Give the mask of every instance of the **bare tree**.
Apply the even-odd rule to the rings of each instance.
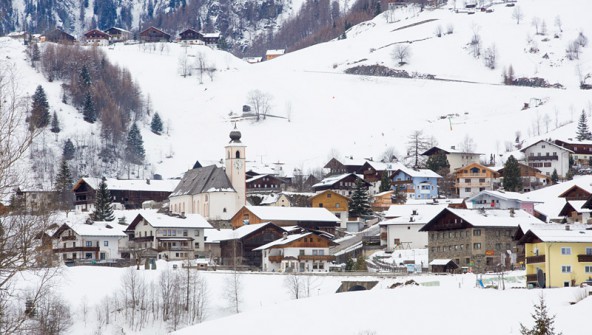
[[[413,167],[418,168],[424,165],[424,161],[425,159],[422,155],[422,153],[429,149],[429,143],[424,136],[422,130],[413,131],[411,135],[409,135],[407,145],[407,154],[406,159],[410,159],[413,163]]]
[[[240,305],[242,301],[242,277],[240,272],[234,270],[225,280],[226,287],[225,288],[225,297],[228,303],[230,308],[236,313],[240,313]]]
[[[520,6],[515,6],[512,12],[512,18],[517,21],[515,22],[520,25],[520,21],[523,19],[524,15],[522,9],[521,10]]]
[[[549,127],[551,120],[551,119],[547,113],[545,113],[543,117],[543,122],[545,125],[545,132],[548,133],[549,131]]]
[[[442,24],[441,26],[440,24],[435,27],[434,33],[437,37],[441,37],[443,33],[443,29]]]
[[[304,288],[303,286],[304,286],[302,275],[299,274],[295,272],[291,272],[286,276],[284,280],[284,284],[288,290],[290,294],[294,299],[298,299],[302,297]]]
[[[535,31],[536,35],[538,35],[540,34],[540,30],[541,20],[540,18],[535,16],[536,17],[533,17],[531,21],[531,25],[535,27]]]
[[[497,64],[497,52],[495,44],[492,44],[491,46],[486,49],[485,48],[484,54],[483,61],[484,59],[485,66],[492,70],[496,68]]]
[[[197,72],[199,83],[199,84],[203,84],[203,76],[207,71],[207,58],[204,52],[198,52],[196,55],[195,64],[195,68]]]
[[[253,109],[255,113],[257,122],[261,120],[261,118],[266,119],[267,114],[271,111],[271,106],[272,96],[257,89],[249,92],[247,98],[248,103]]]
[[[461,142],[460,147],[463,152],[470,153],[474,152],[476,149],[476,147],[474,139],[472,138],[467,134],[466,134],[463,139],[462,144]]]
[[[188,76],[191,76],[192,72],[187,52],[187,47],[185,47],[183,52],[181,54],[178,59],[178,71],[181,76],[185,78]]]
[[[566,49],[566,57],[570,60],[575,60],[579,59],[579,55],[581,51],[580,49],[580,45],[577,41],[573,41],[568,44],[568,45]]]
[[[560,17],[559,15],[555,17],[555,21],[554,22],[555,26],[560,34],[563,30],[562,29],[562,22]]]
[[[399,66],[405,65],[411,55],[411,49],[409,44],[404,45],[402,44],[396,44],[391,54],[392,58],[396,61],[397,61]]]
[[[452,23],[448,23],[450,24],[447,24],[446,31],[448,35],[449,33],[449,35],[454,33],[454,25]]]
[[[476,25],[473,25],[472,30],[472,34],[471,39],[469,43],[469,47],[472,55],[476,58],[479,58],[481,54],[481,46],[482,42],[481,37],[479,33],[480,27]]]

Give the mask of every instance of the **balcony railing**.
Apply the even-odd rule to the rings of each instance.
[[[529,161],[539,161],[554,160],[558,160],[558,156],[556,155],[550,155],[548,156],[528,156],[527,159]]]
[[[456,174],[457,178],[488,178],[487,174],[485,173],[458,173]]]
[[[335,256],[331,255],[302,255],[298,256],[298,258],[299,261],[333,261],[337,258]]]
[[[578,255],[578,262],[592,262],[592,255],[584,254],[580,254],[582,255]]]
[[[545,255],[539,255],[537,256],[532,256],[526,257],[526,263],[529,264],[540,263],[544,263],[545,261]]]
[[[273,256],[268,256],[269,261],[272,262],[279,263],[283,260],[284,256],[282,255],[277,255]]]
[[[136,242],[152,242],[154,240],[154,236],[143,236],[141,237],[135,237],[132,239],[130,239],[131,241]]]
[[[101,249],[98,247],[70,247],[68,248],[59,248],[53,249],[54,254],[55,253],[72,252],[97,252]]]
[[[455,184],[457,188],[474,187],[492,187],[492,183],[490,182],[472,182],[468,183],[464,182],[459,182]]]
[[[526,281],[529,282],[536,282],[538,279],[537,274],[527,274],[526,277]]]
[[[63,241],[69,241],[76,240],[76,236],[74,235],[70,235],[72,236],[62,236],[61,239]]]

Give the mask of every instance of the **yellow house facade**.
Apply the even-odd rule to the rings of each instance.
[[[345,228],[349,217],[348,213],[349,209],[349,198],[331,190],[327,190],[320,192],[311,197],[311,207],[316,207],[325,208],[339,218],[341,222],[340,224],[341,228]]]
[[[525,245],[526,277],[526,282],[529,287],[565,287],[576,286],[583,282],[592,278],[592,231],[589,225],[581,225],[549,224],[542,227],[529,229],[517,243]]]

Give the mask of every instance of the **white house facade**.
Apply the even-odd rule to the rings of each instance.
[[[553,143],[541,140],[521,150],[525,155],[526,164],[534,168],[538,169],[544,174],[550,177],[555,169],[559,177],[564,179],[569,169],[569,156],[574,152],[570,150]]]
[[[125,240],[127,236],[123,231],[127,226],[122,226],[115,222],[95,222],[89,221],[89,223],[80,222],[63,224],[53,235],[53,253],[64,261],[73,260],[104,261],[117,259],[121,259],[120,244],[120,240]]]

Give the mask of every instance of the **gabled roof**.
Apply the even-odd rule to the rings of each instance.
[[[263,221],[304,221],[327,222],[339,222],[340,220],[333,214],[325,208],[299,207],[288,207],[266,206],[246,206],[244,207]],[[235,216],[241,214],[240,210]]]
[[[477,153],[467,152],[460,150],[458,150],[453,147],[446,149],[445,149],[441,147],[435,146],[420,154],[423,155],[429,156],[441,151],[447,154],[459,154],[480,155],[484,155],[481,153]]]
[[[233,187],[224,170],[213,165],[212,165],[187,171],[172,193],[171,197],[186,195],[192,195],[213,192],[236,192]]]
[[[152,26],[150,27],[149,27],[140,32],[140,36],[141,35],[150,30],[154,30],[166,36],[170,37],[170,34],[167,33],[159,29]]]
[[[367,160],[362,166],[362,167],[369,166],[373,168],[374,170],[379,171],[396,171],[402,166],[404,166],[400,163],[396,162],[378,162]]]
[[[332,186],[346,178],[352,175],[363,182],[366,186],[370,186],[371,184],[365,181],[362,176],[357,174],[351,173],[343,173],[345,174],[336,175],[327,177],[318,183],[312,185],[312,188]]]
[[[251,234],[267,227],[272,226],[283,231],[286,230],[270,222],[266,222],[264,223],[244,225],[236,229],[226,232],[224,237],[219,237],[219,241],[241,239]]]
[[[52,237],[56,238],[59,237],[62,232],[68,229],[72,229],[76,234],[82,237],[124,237],[128,236],[122,231],[128,226],[118,224],[116,220],[112,222],[92,222],[92,224],[88,224],[84,222],[71,222],[65,223],[57,229],[54,233]]]
[[[98,35],[107,39],[111,36],[110,35],[100,30],[96,29],[91,29],[93,30],[90,30],[85,33],[84,32],[84,36],[88,37],[88,35],[95,34],[93,35]]]
[[[198,31],[194,29],[190,28],[186,29],[180,33],[178,34],[181,35],[182,35],[186,33],[187,32],[191,32],[196,34],[200,34],[200,35],[202,34]]]
[[[135,230],[136,225],[143,220],[149,223],[153,228],[179,228],[208,229],[213,228],[208,222],[208,221],[199,214],[187,214],[183,217],[177,216],[173,216],[148,210],[144,210],[139,213],[132,221],[127,230],[130,231]]]
[[[553,146],[559,149],[566,151],[570,153],[573,153],[573,151],[549,141],[544,140],[540,140],[536,142],[520,149],[521,152],[524,152],[529,148],[541,142],[545,142],[545,143]]]
[[[315,194],[310,197],[310,199],[311,201],[316,198],[327,193],[331,193],[333,197],[334,196],[342,198],[345,200],[349,201],[351,199],[347,197],[329,189],[330,190],[325,190]]]
[[[143,191],[172,192],[179,183],[179,180],[145,180],[141,179],[133,180],[122,180],[111,178],[106,178],[106,182],[108,190],[120,190]],[[81,185],[85,183],[93,189],[97,190],[101,181],[101,178],[86,177],[79,179],[72,189],[74,191]]]
[[[566,197],[568,193],[569,193],[573,190],[575,190],[579,189],[589,194],[592,194],[592,185],[587,185],[577,184],[572,186],[559,195],[558,197]]]
[[[431,170],[427,169],[414,169],[406,167],[402,165],[401,165],[395,174],[396,174],[400,171],[407,175],[408,175],[413,178],[441,178],[443,177],[439,175]]]
[[[269,49],[266,51],[266,55],[281,55],[285,54],[285,49]]]
[[[469,203],[483,195],[488,195],[492,197],[504,200],[509,200],[507,201],[513,200],[521,202],[536,203],[543,203],[543,201],[531,199],[530,194],[528,193],[524,193],[501,191],[484,190],[469,198],[465,200]]]
[[[393,225],[398,225],[425,224],[429,222],[437,215],[447,207],[447,205],[405,205],[392,205],[387,212],[386,217],[393,217],[393,219],[386,220],[378,223],[382,226]]]
[[[520,244],[536,242],[547,242],[580,243],[592,243],[592,225],[578,225],[556,224],[547,224],[546,227],[531,227],[518,242]]]
[[[578,145],[588,145],[588,146],[592,145],[592,140],[575,140],[572,138],[566,138],[562,139],[556,139],[556,141],[559,141],[567,144]]]
[[[309,232],[305,232],[307,233],[302,233],[298,234],[288,235],[264,245],[253,249],[254,251],[263,250],[269,249],[275,247],[282,247],[286,246],[291,243],[313,234],[313,233]],[[321,235],[313,235],[324,239],[328,241],[330,246],[338,244],[334,242]]]
[[[451,213],[461,219],[460,220],[459,224],[465,227],[492,227],[513,228],[517,227],[521,224],[530,224],[543,223],[539,219],[522,210],[482,209],[477,210],[467,209],[460,209],[446,208],[432,219],[430,222],[420,229],[420,231],[430,231],[437,223],[439,218],[446,213]]]
[[[479,163],[473,162],[458,168],[453,172],[457,173],[461,170],[469,169],[473,167],[477,167],[481,169],[485,169],[490,171],[497,175],[498,174],[499,174],[498,170],[494,167],[489,167]]]
[[[245,182],[248,183],[255,181],[264,177],[266,177],[274,179],[282,183],[286,183],[286,181],[271,174],[260,174],[255,176],[254,176],[246,180]]]
[[[122,28],[118,27],[111,27],[107,29],[106,28],[105,32],[113,30],[119,31],[120,32],[131,33],[131,32]]]
[[[571,209],[578,213],[578,214],[587,213],[591,213],[592,209],[582,207],[587,202],[584,200],[570,200],[568,201],[567,201],[559,214],[561,216],[566,216],[568,215],[568,211]]]

